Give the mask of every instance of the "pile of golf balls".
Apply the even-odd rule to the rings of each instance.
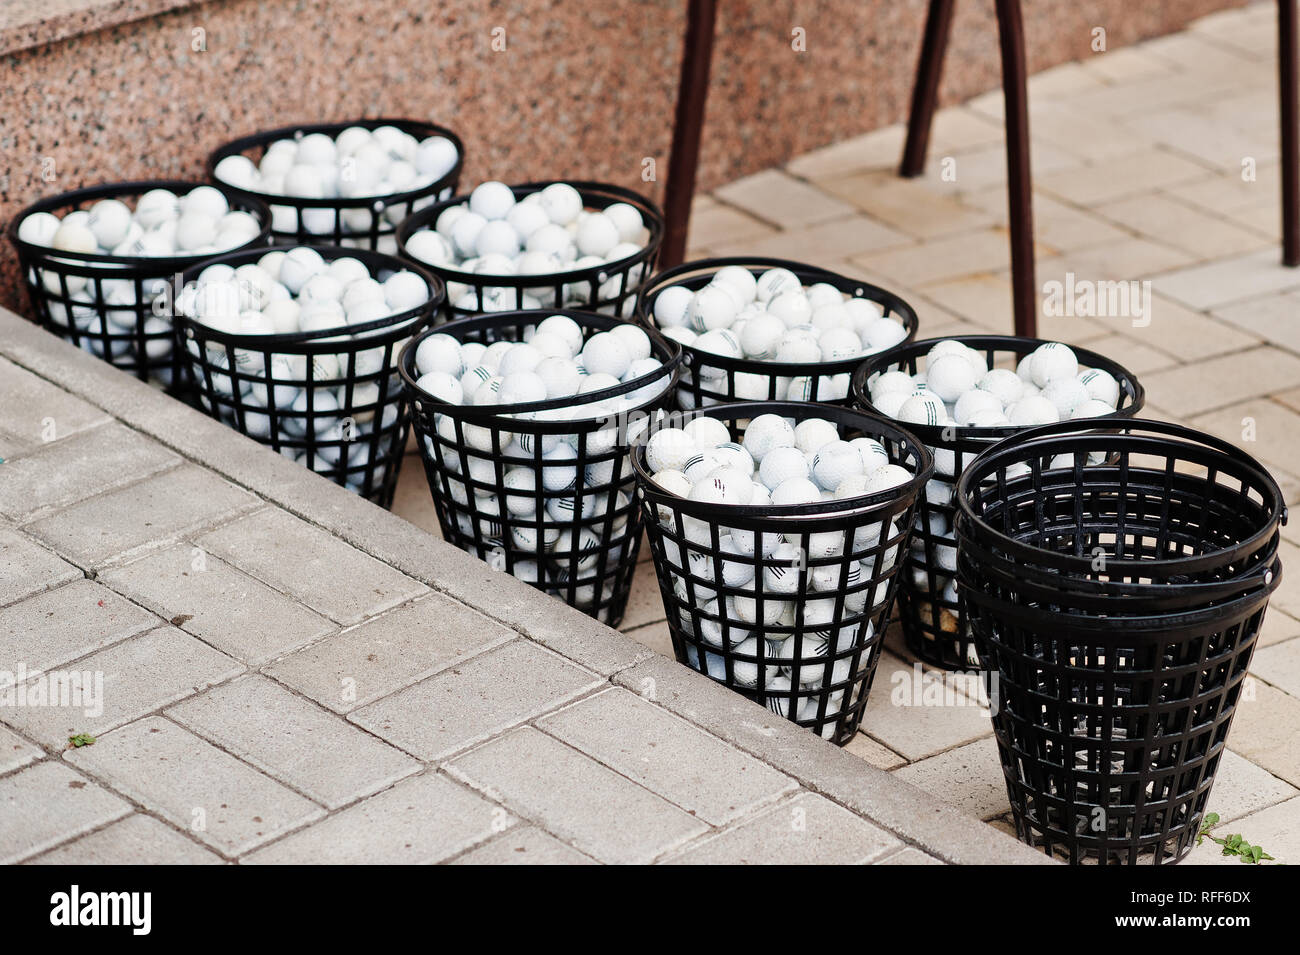
[[[270,251],[255,262],[235,267],[222,263],[210,265],[178,293],[176,311],[219,332],[232,335],[274,335],[301,332],[338,332],[312,341],[339,341],[339,351],[311,355],[263,351],[247,348],[233,350],[238,369],[256,380],[240,380],[244,433],[270,443],[273,425],[267,409],[274,409],[281,453],[322,473],[362,473],[370,460],[370,436],[376,429],[385,433],[397,423],[400,383],[394,372],[400,345],[393,345],[386,366],[384,346],[357,348],[355,344],[386,328],[355,332],[350,328],[410,311],[428,302],[431,291],[425,279],[410,270],[392,270],[375,275],[358,259],[343,256],[328,262],[312,247]],[[207,362],[218,367],[228,367],[228,353],[222,345],[209,345]],[[231,377],[213,373],[212,385],[224,398],[233,396]],[[391,400],[378,410],[381,379],[386,368],[390,373],[387,393]],[[309,360],[312,385],[310,416],[306,381]],[[206,382],[204,370],[196,365],[193,372],[201,385]],[[197,359],[200,345],[192,340],[188,346]],[[219,411],[233,418],[225,402]],[[350,398],[344,379],[352,379]]]
[[[231,210],[224,193],[210,186],[199,186],[182,195],[161,188],[147,191],[135,199],[134,207],[119,199],[103,199],[83,210],[70,211],[61,218],[45,211],[30,214],[19,224],[18,237],[25,242],[53,250],[111,257],[204,257],[235,249],[254,241],[262,231],[258,219],[245,211]],[[71,303],[47,300],[51,320],[56,324],[83,332],[82,347],[101,358],[117,358],[131,351],[140,313],[135,280],[103,278],[96,281],[80,275],[62,275],[54,269],[34,270],[27,278],[54,296],[64,297],[64,288]],[[145,351],[149,360],[163,361],[172,351],[170,320],[144,308]],[[149,306],[168,284],[164,278],[142,280],[144,303]],[[108,271],[118,263],[68,259],[68,263],[97,265]],[[160,367],[159,375],[166,378],[171,370]]]
[[[413,233],[406,242],[406,252],[415,259],[435,267],[488,276],[550,275],[618,263],[642,251],[650,238],[640,211],[630,203],[616,202],[601,210],[586,209],[580,191],[566,183],[553,183],[518,200],[506,184],[490,180],[474,188],[467,202],[443,210],[432,228]],[[475,290],[463,283],[449,282],[449,301],[459,309],[486,312],[523,308],[580,306],[611,299],[640,285],[646,267],[642,263],[639,274],[628,276],[626,288],[620,275],[600,276],[593,298],[592,282],[578,282],[564,285],[558,302],[555,287],[542,287],[526,292],[520,304],[513,288],[485,287],[481,304]]]
[[[373,130],[354,125],[341,131],[336,138],[318,132],[272,141],[257,164],[241,153],[224,157],[214,168],[214,178],[230,186],[264,195],[311,199],[356,199],[384,197],[426,189],[454,170],[460,154],[452,140],[437,134],[421,140],[394,126],[381,126]],[[377,216],[393,227],[412,212],[439,199],[429,195],[411,203],[398,203],[382,209],[348,208],[338,211],[343,232],[369,232]],[[301,227],[310,234],[334,234],[336,210],[329,208],[305,208],[301,210]],[[298,233],[298,214],[292,206],[272,205],[274,231],[285,233]],[[393,236],[381,236],[378,250],[392,254],[397,249]],[[346,244],[357,244],[360,240],[344,240]]]
[[[815,717],[828,654],[838,658],[872,636],[869,621],[860,640],[858,624],[839,626],[835,616],[836,592],[845,590],[843,615],[858,615],[885,600],[887,577],[872,587],[862,585],[894,568],[897,552],[881,554],[879,572],[876,565],[879,543],[901,535],[893,521],[887,530],[883,520],[853,529],[809,534],[798,530],[799,518],[773,519],[773,532],[718,527],[722,584],[732,592],[719,592],[710,524],[682,514],[683,547],[664,538],[670,568],[687,569],[693,580],[670,570],[681,609],[681,624],[708,646],[724,648],[724,627],[715,617],[730,621],[725,636],[729,653],[757,657],[759,640],[768,640],[766,672],[760,675],[758,663],[733,661],[733,681],[743,687],[760,688],[769,693],[789,694],[797,678],[794,717],[805,722]],[[915,476],[906,468],[890,462],[884,445],[866,436],[843,441],[835,424],[823,418],[791,419],[764,413],[751,420],[740,443],[733,441],[727,427],[716,418],[695,417],[681,428],[661,428],[650,435],[644,452],[654,483],[667,493],[690,500],[725,506],[780,506],[838,502],[899,488]],[[726,679],[724,657],[706,650],[702,668],[698,653],[688,655],[693,666],[720,680]],[[832,664],[831,683],[847,680],[852,657],[843,656]],[[795,634],[779,631],[796,625],[796,605],[802,605],[804,628],[799,656]],[[677,535],[676,515],[670,507],[659,505],[659,523]],[[791,697],[769,697],[769,705],[782,716],[791,716]],[[827,716],[840,711],[843,691],[833,693]],[[801,566],[807,561],[806,592],[800,593]],[[685,606],[695,606],[702,612],[698,627]],[[760,620],[756,596],[764,595]],[[858,664],[865,666],[870,655],[863,653]]]
[[[1067,420],[1092,418],[1113,414],[1120,403],[1121,384],[1106,370],[1082,368],[1072,348],[1057,342],[1045,343],[1021,359],[1015,368],[989,368],[985,354],[957,340],[942,340],[929,349],[923,366],[915,376],[899,369],[880,373],[867,383],[874,409],[903,423],[961,427],[1029,427]],[[928,520],[929,559],[926,538],[919,534],[912,539],[913,559],[910,582],[918,591],[929,592],[932,584],[945,603],[956,607],[957,548],[951,520],[943,510],[952,504],[953,489],[963,467],[975,457],[970,451],[961,456],[951,448],[933,447],[935,476],[925,487],[928,517],[917,514],[917,530],[926,530],[921,523]],[[958,628],[957,617],[944,607],[934,613],[921,608],[933,625],[954,634]],[[1073,455],[1061,455],[1050,466],[1073,466]],[[1008,471],[1008,478],[1029,471],[1025,464]]]
[[[699,351],[731,359],[810,364],[848,360],[881,352],[904,341],[908,333],[901,321],[885,315],[880,305],[868,299],[850,296],[825,281],[804,287],[794,273],[781,267],[760,271],[734,265],[721,268],[705,286],[695,292],[683,285],[667,286],[654,298],[653,320],[665,335]],[[775,400],[841,400],[848,395],[850,374],[777,378]],[[738,371],[733,379],[736,400],[760,400],[772,398],[769,375]],[[705,390],[726,391],[726,371],[705,361],[692,370]]]
[[[553,315],[530,327],[521,342],[463,343],[446,334],[438,333],[421,341],[414,358],[420,375],[416,385],[434,397],[453,405],[511,405],[574,398],[570,406],[521,414],[540,420],[577,420],[604,417],[646,404],[663,393],[669,380],[662,376],[638,389],[603,400],[582,398],[649,375],[663,368],[663,361],[651,355],[651,341],[643,329],[628,323],[584,338],[581,326],[567,315]]]
[[[613,595],[614,581],[589,579],[603,550],[610,578],[628,558],[635,543],[625,532],[634,482],[617,416],[655,400],[670,388],[671,378],[653,352],[646,331],[629,323],[589,334],[569,316],[553,315],[524,330],[523,341],[461,342],[444,332],[428,336],[416,347],[417,388],[452,406],[514,405],[572,398],[571,402],[558,408],[516,411],[491,418],[492,424],[461,423],[458,435],[455,412],[434,412],[433,425],[441,441],[435,450],[425,438],[427,458],[446,469],[455,520],[464,539],[486,542],[475,555],[565,600],[570,596],[566,585],[575,581],[574,604],[583,610]],[[574,433],[538,434],[522,424],[512,428],[513,421],[577,422]],[[602,397],[609,388],[650,376],[649,383],[624,395]]]

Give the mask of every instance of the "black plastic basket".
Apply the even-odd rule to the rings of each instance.
[[[1073,865],[1090,859],[1106,865],[1177,862],[1194,844],[1270,594],[1280,581],[1280,566],[1237,598],[1205,609],[1144,617],[1078,617],[1017,606],[972,589],[964,592],[971,622],[980,641],[997,742],[1018,834],[1024,841],[1047,852],[1063,851]]]
[[[1287,516],[1280,489],[1257,462],[1227,443],[1177,425],[1133,419],[1114,429],[1075,421],[1029,430],[994,446],[966,469],[958,483],[959,583],[986,673],[999,749],[1018,832],[1031,845],[1066,854],[1072,863],[1172,863],[1192,849],[1270,595],[1281,579],[1277,532]],[[1245,516],[1233,516],[1228,506],[1235,498]]]
[[[955,592],[957,542],[953,526],[957,506],[953,499],[957,479],[978,455],[1001,440],[1027,430],[1019,427],[959,427],[904,423],[935,455],[934,475],[922,494],[899,600],[899,614],[907,647],[922,661],[945,669],[962,669],[978,665],[978,657],[960,598]],[[876,375],[896,369],[915,375],[921,361],[939,341],[956,340],[981,353],[991,367],[1015,368],[1017,362],[1048,341],[1010,336],[982,335],[916,341],[867,360],[854,372],[851,389],[856,405],[877,414],[867,387]],[[1132,418],[1144,405],[1145,393],[1136,376],[1112,360],[1089,350],[1071,346],[1081,365],[1110,373],[1121,387],[1117,413],[1103,420]]]
[[[664,217],[657,205],[637,193],[615,185],[597,182],[564,180],[579,192],[586,209],[602,210],[618,202],[636,207],[650,236],[642,250],[616,262],[555,273],[528,275],[493,275],[462,271],[453,267],[425,263],[409,254],[406,246],[413,233],[433,228],[442,212],[469,201],[469,194],[447,198],[412,215],[400,225],[397,235],[401,255],[440,276],[448,286],[447,315],[452,319],[492,312],[529,310],[528,298],[535,300],[534,307],[546,309],[574,309],[631,318],[637,291],[653,272],[664,233]],[[517,201],[560,180],[510,186]]]
[[[375,250],[389,254],[397,253],[395,235],[399,224],[414,212],[455,192],[464,161],[464,146],[460,138],[449,129],[428,122],[408,119],[378,118],[330,123],[287,126],[238,138],[222,145],[209,155],[208,174],[215,181],[216,164],[229,156],[244,155],[257,162],[272,143],[285,139],[299,139],[309,134],[320,133],[335,138],[348,127],[359,127],[371,130],[390,125],[421,140],[435,135],[445,137],[456,146],[458,160],[452,170],[436,181],[416,189],[380,196],[345,198],[340,197],[315,199],[269,194],[231,186],[227,187],[271,206],[273,217],[271,237],[275,244],[304,245],[334,245]],[[317,210],[324,210],[320,222],[310,221]]]
[[[849,385],[850,377],[863,362],[863,357],[809,364],[725,357],[688,345],[683,345],[686,367],[678,391],[678,406],[685,410],[744,400],[786,400],[778,391],[781,379],[807,379],[809,400],[828,404],[849,405],[853,401]],[[654,303],[666,288],[679,285],[695,291],[707,285],[722,267],[739,266],[757,274],[775,268],[790,270],[805,285],[827,283],[847,295],[877,303],[885,316],[901,320],[907,334],[903,341],[878,354],[885,355],[916,339],[918,320],[914,309],[900,297],[882,288],[819,267],[776,258],[748,257],[697,259],[657,274],[637,295],[636,316],[641,323],[655,328]],[[843,394],[829,392],[830,380],[842,376],[845,385]],[[738,388],[737,375],[744,375],[746,387]]]
[[[617,386],[571,398],[512,405],[453,405],[436,398],[417,386],[416,350],[433,333],[449,335],[461,342],[523,341],[527,330],[551,315],[565,315],[580,325],[585,338],[625,323],[609,316],[574,310],[533,310],[491,314],[450,322],[411,340],[400,357],[399,368],[412,405],[418,443],[444,538],[463,550],[616,628],[623,618],[640,547],[642,520],[634,498],[636,482],[628,458],[628,442],[653,414],[670,403],[680,360],[679,348],[650,331],[651,354],[663,362],[662,368]],[[596,405],[652,387],[654,394],[614,416]],[[586,405],[599,416],[561,421],[549,416],[553,411]],[[548,459],[545,455],[562,442],[572,448],[572,456]],[[517,484],[509,475],[519,470],[532,475],[532,486]]]
[[[244,434],[386,508],[391,506],[410,426],[410,413],[397,369],[399,353],[408,339],[433,323],[444,292],[439,279],[390,255],[363,249],[313,247],[327,261],[348,257],[361,261],[376,278],[401,270],[414,271],[429,285],[429,300],[417,307],[376,320],[335,329],[270,335],[225,333],[185,315],[178,318],[198,404],[204,411]],[[193,281],[202,269],[219,263],[233,267],[253,263],[269,251],[289,251],[290,245],[215,258],[184,274],[183,282]]]
[[[700,416],[720,419],[738,441],[752,418],[768,413],[798,420],[820,416],[837,425],[844,440],[866,436],[884,443],[892,458],[914,472],[914,479],[894,489],[866,496],[794,506],[727,506],[689,500],[664,491],[652,480],[642,443],[632,452],[651,548],[677,659],[840,746],[850,742],[861,724],[892,604],[901,556],[907,548],[916,501],[930,471],[931,456],[915,437],[893,424],[849,408],[806,402],[760,402],[720,405],[672,416],[674,426]],[[723,549],[722,538],[735,533],[793,538],[796,557],[755,547],[752,557]],[[734,580],[791,579],[788,591],[775,596],[746,581],[733,586],[726,581],[727,568],[742,568]]]
[[[105,199],[132,200],[153,189],[166,189],[182,195],[206,183],[171,180],[149,180],[107,184],[80,189],[41,200],[21,211],[9,224],[8,237],[15,246],[37,324],[138,378],[157,382],[177,395],[185,391],[185,363],[176,344],[176,334],[165,299],[155,307],[155,300],[177,275],[212,257],[208,254],[164,257],[118,256],[57,250],[23,241],[18,235],[19,226],[27,216],[41,211],[61,217]],[[235,251],[265,246],[270,226],[270,212],[265,203],[224,186],[215,185],[226,197],[231,209],[252,214],[262,225],[258,235]]]

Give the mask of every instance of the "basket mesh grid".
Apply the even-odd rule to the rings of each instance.
[[[591,406],[593,417],[579,417],[566,398],[518,406],[456,406],[438,400],[419,389],[414,359],[421,338],[413,339],[401,359],[400,369],[411,397],[419,448],[444,539],[465,551],[614,627],[623,617],[640,548],[642,519],[634,498],[635,480],[628,458],[629,437],[669,402],[681,354],[673,345],[651,333],[651,355],[663,361],[663,368],[613,388],[583,395],[581,404]],[[523,341],[527,332],[549,315],[566,315],[580,325],[585,339],[620,324],[616,318],[574,310],[539,310],[486,315],[437,326],[436,332],[467,342]],[[608,400],[628,395],[633,406],[618,415],[608,411]],[[555,418],[556,409],[564,410],[565,420]]]
[[[634,453],[649,540],[677,659],[841,746],[849,743],[861,724],[894,594],[900,556],[906,549],[917,495],[929,469],[929,456],[911,435],[880,420],[848,409],[818,404],[774,402],[724,405],[685,414],[684,421],[701,414],[721,420],[739,441],[750,418],[770,412],[794,419],[822,416],[837,425],[844,440],[865,436],[878,440],[917,477],[904,486],[874,496],[792,507],[712,505],[669,495],[653,483],[641,446]],[[754,544],[751,556],[723,545],[726,536],[746,535]],[[772,549],[778,539],[794,550]]]
[[[186,363],[175,345],[177,338],[166,296],[176,275],[204,260],[208,255],[153,257],[71,253],[33,245],[18,238],[17,228],[27,216],[40,211],[61,217],[105,199],[118,199],[129,204],[151,189],[167,189],[182,196],[203,183],[168,180],[155,180],[109,184],[74,191],[37,202],[14,218],[8,234],[15,245],[37,324],[141,380],[153,381],[180,395],[186,390]],[[265,246],[271,214],[263,202],[218,185],[233,211],[250,212],[261,225],[261,232],[240,249]]]
[[[391,506],[410,428],[410,413],[397,371],[398,356],[405,342],[434,321],[443,290],[436,278],[421,272],[429,290],[429,300],[419,306],[372,322],[348,326],[343,336],[331,329],[316,332],[266,335],[228,334],[182,314],[180,322],[197,402],[209,415],[312,470],[386,508]],[[359,259],[377,279],[411,266],[391,256],[366,250],[318,247],[314,248],[327,262],[344,256]],[[223,263],[234,267],[255,262],[270,249],[219,258],[203,264]],[[183,275],[185,283],[194,280],[201,268]]]
[[[905,424],[935,454],[934,474],[922,493],[899,598],[899,613],[908,650],[927,663],[950,670],[978,666],[977,652],[954,580],[957,567],[957,542],[953,527],[956,510],[954,491],[958,476],[984,451],[999,440],[1017,432],[1015,428],[966,428]],[[868,385],[875,376],[896,369],[914,375],[924,370],[926,354],[940,339],[913,342],[868,360],[854,373],[853,392],[857,406],[873,412]],[[1019,360],[1041,346],[1045,340],[999,336],[959,336],[954,339],[983,354],[990,368],[1014,368]],[[1120,384],[1119,416],[1128,417],[1140,411],[1145,393],[1133,375],[1105,357],[1084,349],[1074,348],[1081,366],[1109,371]]]

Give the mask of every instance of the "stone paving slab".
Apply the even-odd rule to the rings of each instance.
[[[99,575],[102,582],[200,639],[249,665],[258,666],[336,630],[337,625],[287,596],[194,545],[182,544]]]
[[[556,707],[605,683],[599,677],[528,641],[516,640],[457,664],[436,675],[349,714],[349,720],[423,760],[435,761]]]
[[[449,772],[528,819],[533,820],[599,861],[619,864],[646,863],[694,837],[708,831],[708,827],[681,808],[537,730],[525,727],[482,745],[448,764]],[[613,833],[603,820],[611,816],[621,821]]]
[[[114,422],[90,429],[63,440],[48,443],[27,454],[4,463],[0,485],[0,512],[13,519],[22,520],[54,507],[75,502],[178,464],[180,458],[156,443]]]
[[[7,728],[0,726],[0,775],[27,764],[43,756],[43,751]]]
[[[223,859],[150,816],[142,813],[137,813],[29,860],[27,864],[40,865],[224,865]]]
[[[439,862],[513,825],[512,817],[499,807],[438,774],[426,773],[363,801],[240,861],[253,864],[415,864]]]
[[[159,625],[161,620],[98,583],[82,578],[60,588],[42,593],[0,610],[0,669],[15,671],[20,665],[30,672],[54,668],[128,637]]]
[[[83,658],[70,665],[72,672],[93,674],[102,681],[102,698],[90,713],[86,706],[21,706],[4,715],[7,722],[50,748],[66,744],[68,737],[79,734],[100,735],[211,685],[239,674],[245,668],[236,661],[173,627],[159,627]]]
[[[944,865],[941,861],[914,848],[908,847],[881,860],[878,864],[883,865]]]
[[[387,787],[420,769],[419,763],[269,679],[252,674],[170,707],[166,716],[328,808],[335,809]]]
[[[1216,832],[1221,837],[1234,833],[1240,834],[1253,844],[1261,845],[1280,863],[1300,858],[1300,826],[1295,822],[1300,816],[1300,796],[1253,814],[1228,826],[1217,827]],[[1190,853],[1185,864],[1229,865],[1237,866],[1242,864],[1237,857],[1223,855],[1220,846],[1207,839]]]
[[[623,689],[614,688],[585,699],[537,722],[538,727],[677,805],[711,825],[720,826],[798,787],[794,780],[703,732],[689,723]]]
[[[728,184],[716,190],[714,195],[757,218],[786,226],[805,226],[846,215],[853,211],[848,205],[834,200],[821,191],[778,170],[766,170]]]
[[[1275,776],[1243,756],[1229,750],[1222,755],[1208,804],[1208,809],[1218,814],[1222,822],[1227,823],[1254,813],[1300,794],[1300,790]]]
[[[905,838],[910,843],[951,863],[1051,864],[1044,855],[979,826],[972,828],[970,819],[944,803],[927,804],[924,812],[916,812],[920,791],[910,786],[901,791],[878,786],[880,779],[893,778],[839,748],[821,741],[809,745],[810,733],[703,676],[664,658],[654,658],[615,676],[616,682],[638,693],[648,684],[655,686],[655,702],[696,724],[709,727],[715,734],[864,817]]]
[[[867,863],[878,859],[888,851],[903,847],[893,836],[824,798],[810,793],[802,794],[699,844],[671,859],[673,863],[697,865],[737,865],[760,864],[795,865],[839,865]]]
[[[170,721],[157,716],[145,718],[98,739],[95,744],[70,751],[67,760],[98,777],[139,804],[228,857],[238,856],[292,829],[324,817],[325,810]]]
[[[451,864],[458,865],[592,865],[594,861],[553,836],[533,826],[522,825],[513,827],[504,834],[484,845],[456,858]]]
[[[1244,694],[1235,716],[1229,741],[1234,750],[1275,776],[1295,786],[1300,786],[1300,746],[1296,746],[1296,735],[1300,722],[1300,700],[1259,680],[1252,680],[1253,696]]]
[[[927,683],[923,682],[918,686],[913,665],[885,651],[881,656],[863,720],[868,734],[911,761],[919,760],[992,734],[992,727],[987,709],[958,691],[945,698],[945,705],[900,705],[900,701],[910,702],[925,691]],[[933,674],[927,673],[923,679],[934,679]]]
[[[25,449],[64,438],[90,427],[111,421],[112,417],[101,409],[7,360],[0,357],[0,408],[5,408],[5,429]]]
[[[82,572],[18,531],[10,528],[0,528],[0,606],[12,603],[23,598],[83,577]]]
[[[345,713],[401,689],[512,638],[514,634],[463,605],[457,604],[438,594],[432,594],[285,657],[266,669],[267,673],[336,712]]]
[[[942,798],[972,816],[986,820],[1005,813],[1010,809],[996,743],[991,736],[899,768],[894,775]]]
[[[25,526],[27,531],[79,566],[88,569],[99,569],[113,558],[143,548],[168,543],[190,531],[255,505],[255,497],[203,469],[184,465],[171,472],[75,504]]]
[[[264,509],[197,538],[197,544],[343,625],[353,624],[425,592],[426,588],[373,558],[341,542],[325,532],[276,509]]]
[[[58,761],[44,761],[0,780],[0,865],[15,862],[130,813],[132,807],[124,800]]]
[[[1300,641],[1291,640],[1257,650],[1251,664],[1251,671],[1282,691],[1293,697],[1300,698]]]

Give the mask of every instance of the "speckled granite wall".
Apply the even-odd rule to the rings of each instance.
[[[468,145],[467,181],[575,176],[606,179],[639,188],[643,156],[658,158],[661,182],[645,186],[661,199],[681,46],[685,0],[606,0],[562,3],[537,0],[219,0],[4,56],[0,103],[0,218],[37,197],[99,181],[156,175],[199,175],[208,150],[231,136],[292,122],[374,115],[429,117],[457,129]],[[798,3],[722,0],[700,186],[706,189],[819,145],[898,120],[905,114],[926,6],[925,0],[824,0]],[[1106,26],[1111,48],[1173,29],[1195,17],[1241,0],[1175,0],[1135,5],[1130,0],[1032,0],[1025,4],[1032,70],[1087,54],[1091,28]],[[965,98],[999,83],[993,0],[960,0],[944,87],[945,101]],[[0,304],[26,311],[15,287],[14,257],[6,242],[0,261]],[[806,53],[791,50],[791,30],[806,31]],[[53,158],[56,181],[42,180],[42,159]],[[495,28],[504,28],[505,51],[492,51]]]

